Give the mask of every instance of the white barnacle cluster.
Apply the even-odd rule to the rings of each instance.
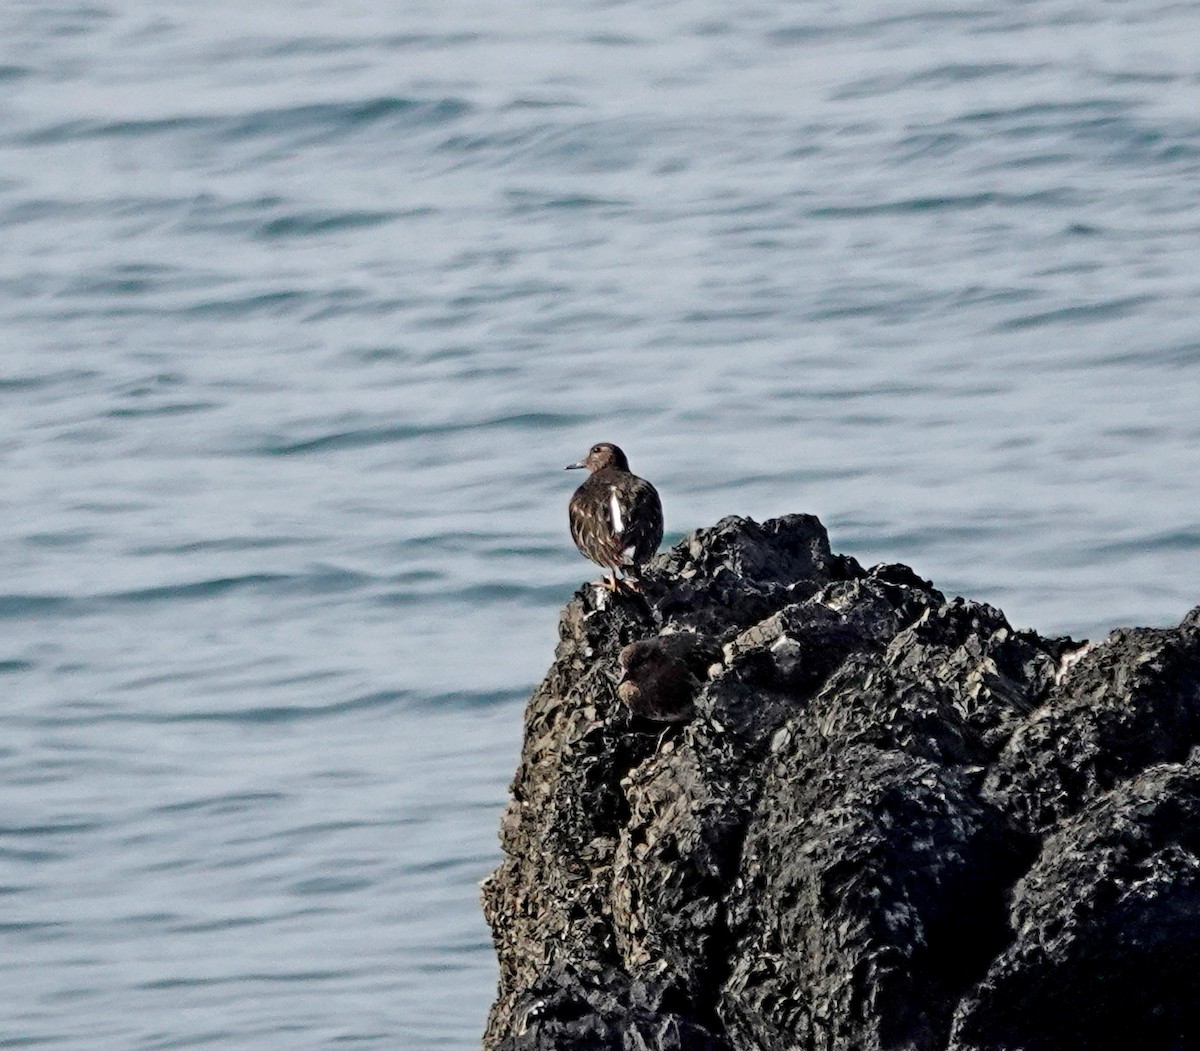
[[[1058,668],[1055,674],[1055,685],[1061,685],[1079,661],[1100,644],[1092,642],[1088,642],[1079,648],[1063,655],[1060,660]]]
[[[775,663],[785,675],[790,675],[799,667],[803,659],[803,648],[799,642],[786,634],[781,634],[769,647],[774,657]]]

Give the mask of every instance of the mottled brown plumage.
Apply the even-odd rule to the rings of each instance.
[[[609,443],[594,445],[584,460],[568,465],[567,469],[586,468],[592,473],[574,494],[568,507],[571,534],[578,549],[587,558],[610,571],[609,588],[618,588],[617,571],[635,570],[656,552],[663,536],[663,519],[660,498],[653,485],[630,472],[627,459],[620,448]]]
[[[713,638],[689,633],[679,633],[641,640],[624,647],[619,656],[622,676],[617,688],[618,696],[634,715],[657,722],[686,722],[694,716],[694,699],[708,677],[711,665],[722,663],[723,655],[719,644]]]

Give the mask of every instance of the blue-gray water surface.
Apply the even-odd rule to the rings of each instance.
[[[596,440],[618,441],[663,494],[669,539],[728,514],[818,513],[838,550],[869,562],[906,561],[944,590],[1001,605],[1015,625],[1093,638],[1122,623],[1173,624],[1200,598],[1200,4],[879,0],[792,4],[562,0],[524,5],[346,0],[10,0],[0,7],[0,523],[0,969],[0,1048],[468,1048],[477,1046],[496,976],[476,884],[499,860],[495,832],[519,745],[523,700],[552,657],[557,610],[595,571],[570,546],[564,505],[579,476],[560,471]]]

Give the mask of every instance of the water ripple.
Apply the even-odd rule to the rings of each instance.
[[[1153,302],[1153,296],[1128,296],[1091,304],[1067,306],[1045,311],[1023,315],[1006,321],[997,326],[997,331],[1008,331],[1062,324],[1091,324],[1127,316],[1148,303]]]
[[[448,98],[426,100],[388,96],[371,99],[334,103],[317,103],[261,110],[229,116],[203,115],[184,115],[111,121],[93,118],[69,121],[25,133],[7,140],[20,145],[45,145],[94,139],[144,139],[148,136],[175,135],[181,133],[200,133],[216,141],[227,142],[270,135],[318,134],[323,138],[335,138],[367,125],[386,124],[394,128],[442,125],[458,119],[470,112],[471,106],[462,99]]]
[[[526,430],[566,426],[584,420],[582,416],[547,413],[523,413],[461,422],[375,426],[335,432],[308,439],[295,441],[281,441],[262,445],[255,451],[272,456],[286,456],[369,447],[407,441],[413,439],[447,435],[471,430],[496,428]]]

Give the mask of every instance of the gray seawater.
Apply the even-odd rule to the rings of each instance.
[[[858,0],[842,3],[369,3],[364,0],[11,0],[0,7],[0,448],[3,470],[0,558],[0,1047],[69,1048],[476,1047],[496,975],[475,885],[499,859],[495,831],[518,748],[523,700],[552,657],[557,610],[594,573],[568,542],[564,504],[578,477],[560,471],[597,439],[617,440],[664,495],[669,538],[728,514],[819,513],[838,549],[868,562],[905,560],[944,589],[1001,605],[1017,625],[1094,637],[1121,623],[1172,624],[1200,599],[1200,4]]]

